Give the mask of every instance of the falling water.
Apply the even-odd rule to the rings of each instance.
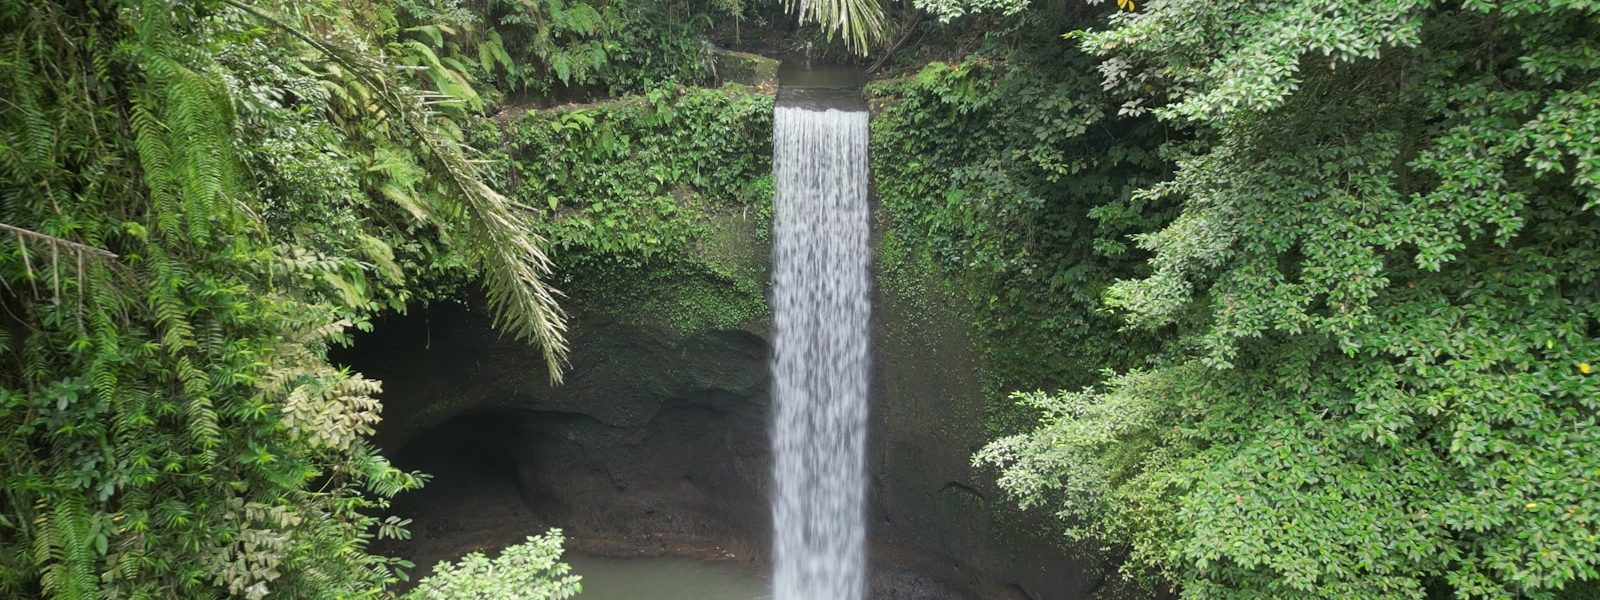
[[[864,596],[866,576],[864,508],[869,332],[869,210],[867,204],[867,112],[811,109],[779,105],[775,117],[776,220],[774,234],[774,392],[776,416],[773,435],[775,489],[772,500],[774,519],[774,588],[776,600],[858,600]]]

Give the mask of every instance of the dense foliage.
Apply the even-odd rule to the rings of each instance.
[[[480,0],[409,7],[425,20],[407,29],[408,44],[429,54],[429,59],[461,73],[473,74],[503,92],[545,97],[580,94],[585,91],[603,94],[635,93],[672,83],[694,84],[707,80],[708,49],[699,32],[716,16],[739,11],[739,5],[725,2],[616,2],[549,0]],[[470,85],[463,79],[439,81],[441,88]],[[419,4],[413,0],[399,5]]]
[[[581,592],[580,577],[570,574],[570,566],[560,562],[563,540],[560,530],[553,530],[543,535],[528,537],[525,543],[507,547],[492,559],[479,552],[470,553],[454,563],[441,563],[433,569],[433,574],[419,581],[417,587],[405,595],[405,600],[567,600]]]
[[[1140,274],[1146,255],[1126,244],[1126,235],[1162,225],[1172,212],[1170,200],[1132,197],[1132,191],[1155,182],[1165,167],[1160,155],[1166,132],[1150,120],[1116,120],[1117,103],[1106,98],[1091,58],[1057,38],[1070,15],[1040,11],[1016,20],[1005,34],[990,34],[986,47],[957,64],[931,63],[913,75],[876,83],[868,91],[877,110],[872,125],[872,167],[885,225],[882,242],[888,292],[929,302],[940,294],[920,287],[929,274],[949,282],[982,334],[997,406],[990,421],[1003,429],[1009,420],[1003,389],[1081,386],[1094,381],[1101,367],[1133,367],[1158,342],[1155,335],[1118,336],[1118,319],[1098,306],[1104,289],[1118,278]]]
[[[503,328],[545,347],[552,376],[558,377],[564,344],[541,233],[556,236],[562,248],[622,253],[643,248],[627,221],[583,238],[572,224],[499,194],[500,170],[483,168],[496,124],[481,113],[505,91],[552,91],[558,84],[622,90],[698,77],[700,43],[680,24],[636,25],[663,9],[652,3],[490,3],[472,8],[443,0],[345,3],[94,1],[1,3],[0,219],[5,225],[0,250],[0,472],[0,596],[54,598],[381,597],[408,565],[366,551],[373,536],[405,536],[404,519],[376,517],[393,494],[422,484],[423,475],[396,470],[365,441],[380,418],[379,383],[330,365],[325,353],[380,310],[403,310],[413,300],[460,296],[459,286],[481,279]],[[674,101],[684,113],[722,125],[709,135],[744,133],[745,118],[763,109],[762,97],[730,93]],[[761,153],[677,156],[668,165],[757,169]],[[478,41],[536,34],[548,38],[509,59]],[[528,162],[517,177],[538,181],[554,175]],[[720,185],[722,175],[698,171],[684,179]],[[578,190],[528,185],[526,193],[577,194]],[[530,556],[549,566],[551,536]],[[550,579],[553,598],[568,593],[566,580]],[[647,136],[673,136],[665,118]],[[590,56],[582,68],[555,57]],[[494,89],[479,77],[498,77],[506,89]],[[591,205],[597,223],[614,214]],[[501,576],[544,578],[543,570]],[[693,236],[680,222],[672,235]]]
[[[1078,393],[1029,393],[1020,397],[1046,415],[1036,431],[997,441],[978,457],[1004,467],[1001,482],[1027,505],[1048,507],[1065,517],[1072,533],[1129,548],[1128,572],[1159,575],[1189,598],[1593,597],[1600,577],[1600,384],[1590,363],[1600,357],[1600,218],[1600,5],[1588,2],[1411,2],[1155,0],[1082,37],[1084,47],[1104,58],[1099,71],[1130,114],[1147,111],[1193,135],[1171,177],[1132,196],[1136,202],[1182,201],[1181,213],[1167,226],[1135,238],[1152,255],[1149,273],[1108,287],[1104,298],[1135,330],[1171,329],[1177,337],[1148,367],[1129,370]]]
[[[600,262],[637,262],[682,248],[706,228],[697,211],[744,211],[768,200],[773,95],[742,86],[733,85],[720,89],[664,89],[615,101],[510,115],[499,145],[510,157],[509,186],[515,199],[540,211],[539,232],[562,251],[564,265],[579,266]]]

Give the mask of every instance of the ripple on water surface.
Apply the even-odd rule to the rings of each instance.
[[[649,558],[609,558],[580,555],[568,555],[565,560],[573,567],[573,572],[582,576],[583,591],[577,600],[771,600],[769,582],[740,569],[737,565],[673,557]]]

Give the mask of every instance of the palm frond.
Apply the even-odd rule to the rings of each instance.
[[[462,148],[437,128],[434,113],[428,106],[425,93],[390,79],[386,66],[368,55],[304,33],[275,16],[237,0],[224,0],[227,4],[264,21],[297,38],[330,59],[367,88],[390,116],[399,120],[435,159],[442,175],[466,204],[474,246],[483,262],[484,278],[496,326],[538,346],[544,354],[552,381],[560,383],[567,354],[565,314],[556,301],[559,292],[546,283],[553,266],[543,250],[546,241],[532,232],[527,211],[520,210],[507,198],[485,184],[478,166],[463,153]]]
[[[882,7],[877,0],[785,0],[785,8],[799,17],[801,23],[815,23],[825,31],[829,39],[841,38],[848,49],[860,55],[865,55],[870,48],[884,39],[885,19]]]

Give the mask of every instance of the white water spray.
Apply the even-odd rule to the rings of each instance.
[[[776,486],[772,498],[774,521],[774,588],[776,600],[861,600],[866,589],[865,513],[865,458],[870,328],[869,209],[867,202],[867,113],[863,111],[814,110],[782,105],[776,109],[774,142],[775,200],[773,300],[775,423],[772,437]]]

